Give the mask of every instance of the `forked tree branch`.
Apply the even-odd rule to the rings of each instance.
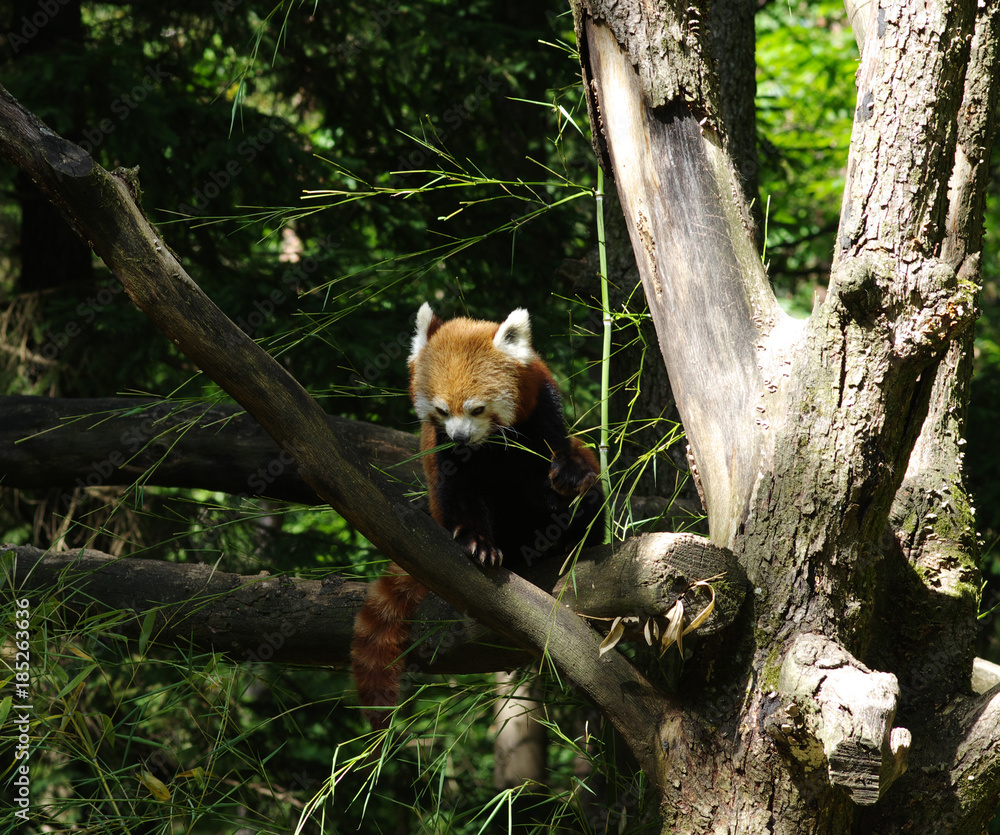
[[[781,808],[784,831],[840,831],[859,813],[839,787],[870,803],[899,772],[905,732],[890,726],[902,693],[890,673],[904,671],[908,658],[886,640],[885,677],[855,664],[870,653],[876,605],[895,618],[920,618],[901,606],[887,577],[884,535],[893,502],[931,402],[932,378],[942,358],[975,320],[974,246],[952,250],[947,227],[961,218],[949,191],[964,188],[960,162],[974,143],[956,142],[955,120],[994,112],[981,93],[996,89],[996,71],[983,74],[968,55],[974,14],[996,20],[997,3],[879,3],[867,29],[835,270],[828,298],[804,324],[788,322],[776,307],[740,212],[710,83],[692,64],[707,66],[700,4],[576,1],[577,28],[594,130],[614,171],[642,281],[704,491],[713,541],[733,547],[755,587],[755,644],[747,699],[743,702],[735,753],[720,739],[702,749],[717,762],[700,794],[706,795],[724,783],[738,785],[725,811],[702,810],[690,801],[694,786],[667,793],[667,826],[678,832],[703,832],[737,819],[739,832],[759,832],[774,825],[760,810]],[[824,721],[806,734],[837,760],[843,739],[859,757],[848,774],[836,767],[802,772],[794,762],[783,775],[756,765],[770,757],[774,742],[765,732],[781,719],[774,658],[791,659],[808,634],[818,635],[844,659],[844,677],[860,683],[880,717],[850,741]],[[946,635],[959,660],[938,670],[928,693],[944,697],[968,685],[971,656],[970,557],[962,537],[950,536],[934,559],[957,570],[947,580],[962,598],[944,616],[961,621]],[[786,694],[800,710],[824,706],[798,694],[790,681],[810,678],[790,662]],[[911,480],[918,489],[941,488],[933,472]],[[996,48],[996,26],[989,37],[973,40],[984,55]],[[946,486],[961,489],[958,465],[944,472]],[[967,66],[983,86],[963,90],[962,76]],[[884,824],[903,819],[904,795]],[[991,765],[985,791],[995,792],[995,770]],[[926,508],[944,507],[942,490]],[[921,657],[918,676],[931,669]],[[981,223],[981,207],[967,215]],[[948,689],[933,689],[948,675]],[[823,701],[836,707],[835,691]],[[953,407],[951,393],[939,401]],[[922,610],[939,602],[931,595]]]

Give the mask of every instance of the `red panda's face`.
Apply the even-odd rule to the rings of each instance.
[[[433,398],[424,408],[424,418],[442,426],[447,435],[457,444],[475,447],[482,443],[490,434],[500,427],[510,425],[511,421],[506,417],[507,405],[501,401],[484,401],[478,398],[471,398],[460,403],[455,407],[450,406],[444,397]]]
[[[459,318],[442,323],[425,304],[420,310],[410,359],[412,396],[417,416],[442,428],[455,443],[476,447],[498,430],[513,425],[518,409],[520,374],[535,358],[530,342],[530,326],[526,310],[515,311],[501,324]]]

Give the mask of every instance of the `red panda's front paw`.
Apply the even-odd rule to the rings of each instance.
[[[453,530],[453,537],[459,544],[473,562],[482,567],[487,568],[499,567],[502,563],[503,557],[502,553],[492,542],[489,538],[474,531],[470,531],[460,525]]]
[[[549,473],[550,482],[554,490],[561,495],[569,497],[585,494],[597,481],[599,466],[591,450],[574,437],[570,453],[559,452],[555,454],[552,460]]]

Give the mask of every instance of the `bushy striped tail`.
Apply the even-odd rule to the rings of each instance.
[[[352,643],[352,669],[359,701],[374,729],[388,728],[392,713],[390,709],[398,703],[401,676],[404,669],[403,654],[409,642],[412,616],[418,605],[428,595],[428,590],[415,579],[394,563],[390,563],[386,573],[370,585],[365,601],[356,618]]]

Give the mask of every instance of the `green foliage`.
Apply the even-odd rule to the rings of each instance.
[[[997,414],[1000,409],[1000,279],[1000,257],[996,244],[996,232],[1000,225],[1000,153],[996,143],[994,147],[991,190],[987,203],[986,236],[982,263],[983,289],[981,295],[982,314],[977,326],[975,349],[975,374],[971,391],[967,431],[968,449],[992,451],[995,447]],[[967,455],[965,460],[970,488],[975,500],[977,529],[982,542],[982,567],[985,580],[982,596],[978,653],[996,663],[1000,658],[1000,532],[1000,469],[995,455],[989,454]],[[1000,809],[990,832],[1000,834]]]
[[[827,283],[832,260],[856,95],[853,80],[858,61],[857,49],[842,3],[825,1],[814,3],[768,3],[757,15],[757,98],[760,151],[760,192],[767,218],[767,256],[771,276],[789,311],[805,315],[811,310],[813,289]]]
[[[335,694],[344,691],[344,674],[289,669],[277,674],[269,665],[224,663],[217,655],[171,650],[147,630],[153,620],[136,612],[71,612],[59,602],[69,586],[43,594],[24,594],[30,643],[26,697],[15,699],[15,713],[28,719],[28,758],[5,758],[4,791],[12,792],[15,765],[28,764],[32,822],[58,831],[121,832],[127,831],[213,833],[245,827],[254,832],[286,832],[292,829],[302,802],[294,799],[320,783],[328,761],[328,728],[332,723],[346,731],[359,726],[354,712],[344,710]],[[143,618],[143,641],[127,642],[117,629],[133,618]],[[0,749],[16,751],[20,728],[5,721]],[[4,624],[15,623],[15,596],[7,586],[0,615]],[[6,803],[0,819],[4,831],[13,831],[17,807]],[[7,645],[3,651],[5,664],[14,667]]]
[[[259,663],[235,664],[216,655],[168,648],[152,631],[152,612],[72,611],[60,602],[71,593],[72,580],[42,594],[5,589],[0,615],[3,624],[25,623],[29,640],[24,691],[2,707],[28,723],[0,722],[0,749],[15,753],[22,731],[28,739],[27,757],[8,757],[3,779],[6,792],[15,792],[16,767],[27,763],[31,820],[56,831],[210,833],[242,829],[256,833],[382,831],[400,823],[409,832],[476,833],[492,819],[535,820],[539,831],[601,831],[607,814],[636,816],[630,832],[645,831],[651,820],[642,807],[646,795],[641,776],[608,788],[608,800],[595,801],[573,775],[575,761],[593,759],[605,773],[615,773],[606,759],[614,755],[573,716],[590,716],[588,707],[546,693],[553,782],[504,791],[492,790],[491,719],[498,701],[491,676],[468,677],[461,687],[422,684],[412,693],[391,733],[363,735],[361,719],[338,695],[348,689],[344,672],[281,668]],[[136,618],[143,625],[140,642],[126,640],[117,630]],[[0,815],[0,827],[12,832],[19,806],[9,804]],[[13,644],[3,648],[4,666],[14,670]],[[12,692],[12,675],[4,677],[4,692]],[[566,736],[566,726],[585,736]]]

